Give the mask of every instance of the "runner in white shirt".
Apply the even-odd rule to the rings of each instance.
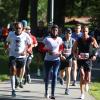
[[[50,99],[55,99],[55,88],[57,79],[57,75],[60,64],[60,56],[61,54],[60,47],[62,44],[63,43],[61,38],[59,37],[58,36],[58,27],[57,25],[53,25],[51,29],[51,36],[46,37],[43,41],[44,45],[45,45],[44,48],[42,46],[42,50],[46,51],[46,54],[44,60],[45,74],[45,97],[48,98],[48,91],[49,79],[49,77],[50,79],[49,74],[52,68],[53,73],[52,74],[51,91],[51,94]]]
[[[9,33],[9,34],[6,41],[7,41],[7,42],[9,46],[9,58],[10,64],[9,62],[10,66],[9,64],[10,68],[11,79],[12,91],[12,96],[16,96],[15,89],[15,76],[17,76],[19,82],[19,86],[22,88],[23,88],[22,84],[23,68],[25,66],[26,60],[26,55],[29,50],[31,46],[32,41],[31,40],[31,39],[27,33],[23,32],[23,27],[21,23],[19,21],[17,24],[16,22],[15,28],[15,32],[13,32]]]

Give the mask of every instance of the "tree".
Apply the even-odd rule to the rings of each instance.
[[[20,0],[19,10],[18,19],[19,21],[23,20],[27,20],[28,19],[28,15],[29,5],[29,0]]]
[[[18,12],[19,0],[1,0],[0,5],[0,24],[5,25],[6,25],[11,22],[15,20],[17,20],[18,16]]]
[[[66,0],[54,0],[54,23],[60,25],[58,26],[63,27],[64,23],[65,13],[65,5],[66,1],[65,3]]]
[[[74,12],[77,10],[75,10],[76,8],[75,1],[77,0],[65,0],[66,2],[65,1],[65,6],[66,16],[70,16],[68,17],[73,16],[78,13]]]
[[[37,11],[37,16],[38,20],[42,20],[42,21],[46,22],[47,18],[47,6],[48,0],[38,0]],[[49,4],[50,6],[50,3]]]
[[[37,10],[38,0],[30,0],[31,2],[31,10],[30,19],[32,31],[32,33],[34,33],[36,29],[37,25]]]
[[[100,1],[98,0],[94,0],[93,4],[94,2],[94,7],[93,5],[92,10],[91,13],[92,11],[91,19],[91,23],[93,27],[97,27],[100,31]]]

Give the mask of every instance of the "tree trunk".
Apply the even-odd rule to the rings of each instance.
[[[49,25],[50,19],[51,6],[50,3],[51,5],[51,0],[48,0],[47,13],[47,22]]]
[[[23,20],[27,20],[28,18],[27,19],[29,5],[29,0],[20,0],[20,5],[19,10],[18,19],[19,21]]]
[[[60,26],[61,27],[63,27],[64,23],[65,13],[65,1],[67,0],[53,0],[55,1],[54,4],[54,23]]]
[[[32,31],[33,34],[36,30],[37,24],[37,12],[38,0],[30,0],[31,2],[31,10],[30,19]]]

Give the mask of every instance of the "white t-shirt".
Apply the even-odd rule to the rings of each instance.
[[[51,36],[47,36],[49,37],[44,38],[43,43],[44,43],[46,48],[48,48],[51,52],[52,50],[52,54],[51,54],[47,52],[45,56],[45,60],[52,61],[56,60],[60,60],[60,59],[59,55],[55,55],[55,53],[59,53],[59,47],[63,42],[61,38],[59,37],[58,37],[55,39],[51,38]],[[54,54],[53,55],[53,53],[54,53]]]
[[[9,56],[15,56],[17,58],[25,58],[26,56],[27,55],[22,56],[21,53],[25,51],[27,48],[26,48],[28,44],[29,46],[32,42],[31,38],[30,37],[27,33],[23,32],[19,35],[16,35],[15,32],[10,32],[7,38],[7,42],[9,42],[10,43],[9,48]]]

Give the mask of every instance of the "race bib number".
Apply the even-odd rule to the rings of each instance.
[[[63,53],[67,58],[71,53],[71,49],[64,49]]]
[[[80,53],[79,57],[80,56],[79,58],[84,59],[88,59],[89,57],[89,53]]]

